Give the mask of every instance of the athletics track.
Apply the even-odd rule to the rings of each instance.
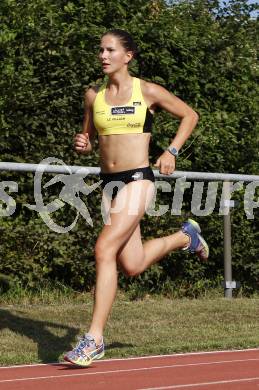
[[[259,349],[249,349],[248,350],[222,351],[179,354],[119,359],[102,360],[95,362],[89,368],[78,368],[66,363],[41,364],[5,367],[0,367],[0,390],[88,390],[165,390],[173,389],[178,390],[182,389],[209,390],[259,390]]]

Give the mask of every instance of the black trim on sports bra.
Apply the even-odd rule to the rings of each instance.
[[[150,133],[152,128],[153,120],[153,115],[147,107],[145,121],[143,127],[143,132],[148,133]]]

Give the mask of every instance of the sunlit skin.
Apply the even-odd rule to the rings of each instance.
[[[112,77],[116,72],[120,71],[121,72],[123,68],[126,76],[128,74],[128,63],[133,59],[133,53],[130,51],[125,51],[124,47],[121,44],[119,40],[115,36],[109,35],[105,35],[101,41],[99,53],[99,59],[102,65],[103,73]],[[126,91],[126,87],[124,84],[125,89]]]
[[[153,184],[148,180],[128,183],[119,193],[116,197],[126,197],[126,204],[121,212],[110,214],[111,225],[104,225],[95,247],[96,269],[96,284],[93,316],[89,332],[95,338],[97,345],[100,341],[117,291],[117,265],[129,276],[137,275],[172,251],[188,246],[189,239],[182,231],[142,243],[139,223],[145,213],[146,201],[151,201],[150,188]],[[118,37],[109,34],[102,37],[100,45],[99,58],[104,74],[108,76],[108,82],[105,94],[105,100],[108,105],[124,105],[130,100],[132,93],[132,77],[128,70],[128,65],[133,57],[133,52],[126,50]],[[116,172],[149,166],[149,144],[151,135],[147,133],[141,134],[121,134],[98,137],[100,152],[100,164],[102,172]],[[150,111],[154,112],[157,107],[162,108],[180,120],[178,130],[170,144],[179,150],[193,131],[198,121],[198,115],[185,103],[162,87],[155,84],[141,80],[141,90],[146,103]],[[82,133],[76,135],[74,143],[75,149],[78,153],[88,153],[92,151],[92,146],[96,132],[93,121],[93,105],[98,89],[94,87],[89,89],[85,94],[85,113]],[[165,150],[157,160],[155,165],[162,174],[170,175],[175,169],[175,157]],[[130,194],[136,190],[137,186],[141,186],[140,206],[138,215],[128,215]],[[110,203],[112,208],[116,202],[116,198]]]
[[[117,37],[110,35],[105,35],[101,41],[99,59],[103,68],[103,72],[108,75],[109,79],[105,97],[107,103],[111,105],[119,105],[127,103],[131,96],[132,90],[132,78],[128,71],[128,64],[132,58],[133,54],[131,51],[126,51]],[[104,136],[99,136],[100,158],[100,164],[103,172],[113,172],[125,170],[148,165],[148,150],[150,138],[149,134],[144,133],[131,136],[127,134]],[[178,131],[171,144],[179,150],[190,135],[196,124],[199,116],[185,103],[162,87],[142,80],[141,85],[143,96],[149,108],[153,113],[157,106],[162,108],[181,120]],[[96,132],[93,124],[92,111],[92,106],[97,93],[96,88],[91,88],[86,92],[85,99],[85,118],[83,126],[83,133],[75,135],[75,150],[81,153],[89,153],[92,149],[92,141]],[[164,174],[171,174],[175,168],[175,157],[171,155],[167,150],[159,158],[155,165]],[[125,145],[128,145],[127,150],[127,157],[125,162]]]

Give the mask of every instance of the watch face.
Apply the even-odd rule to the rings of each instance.
[[[176,148],[172,147],[168,148],[168,149],[172,155],[177,156],[178,156],[178,150]]]

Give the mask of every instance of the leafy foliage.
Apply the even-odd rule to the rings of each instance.
[[[109,0],[105,2],[88,0],[37,0],[2,0],[0,7],[1,28],[0,33],[0,86],[1,138],[0,149],[2,161],[29,162],[37,163],[49,156],[55,156],[70,165],[98,166],[98,152],[82,158],[72,151],[73,135],[81,129],[84,90],[102,78],[97,56],[100,35],[108,29],[116,27],[123,28],[131,32],[139,46],[140,52],[131,69],[132,74],[160,84],[190,104],[200,115],[199,127],[185,146],[178,161],[177,169],[181,170],[247,173],[258,174],[258,125],[257,118],[258,96],[256,49],[258,38],[258,21],[250,16],[256,5],[248,5],[246,0],[233,0],[222,6],[218,0],[165,1],[161,0],[143,1]],[[64,236],[50,231],[36,214],[24,207],[24,203],[33,203],[33,177],[29,175],[2,174],[3,180],[16,180],[19,184],[19,192],[14,197],[18,205],[14,216],[1,218],[0,272],[20,283],[33,287],[45,279],[60,281],[77,289],[91,289],[94,283],[94,269],[93,246],[101,226],[100,193],[91,198],[91,209],[94,213],[94,230],[80,218],[75,229]],[[212,250],[208,264],[200,264],[193,257],[175,253],[133,281],[120,276],[120,287],[156,291],[165,291],[173,283],[177,285],[184,283],[187,292],[195,285],[196,291],[200,280],[217,281],[221,278],[223,268],[222,241],[222,218],[215,214],[199,219]],[[259,277],[258,254],[255,247],[257,230],[256,220],[248,221],[241,207],[232,213],[233,229],[233,257],[234,275],[250,292],[258,288]],[[150,154],[152,163],[168,144],[178,125],[167,113],[161,112],[156,117]],[[146,239],[166,234],[176,228],[190,211],[190,199],[186,199],[182,217],[177,217],[167,214],[159,219],[146,216],[142,224],[143,235]],[[57,218],[64,223],[73,219],[73,211],[66,208]],[[172,194],[163,194],[160,198],[172,202]]]

